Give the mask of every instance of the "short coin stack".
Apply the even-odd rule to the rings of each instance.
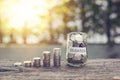
[[[41,65],[41,61],[40,57],[34,57],[33,60],[33,67],[40,67]]]
[[[22,63],[21,62],[17,62],[13,64],[15,65],[13,66],[17,67],[22,66]]]
[[[27,67],[32,67],[32,61],[24,61],[24,66]]]

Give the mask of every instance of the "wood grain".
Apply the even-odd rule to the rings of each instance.
[[[39,67],[41,68],[26,68],[22,66],[20,67],[15,67],[13,66],[14,62],[17,62],[14,60],[1,60],[0,63],[0,80],[47,80],[45,79],[50,80],[56,80],[54,79],[61,80],[120,80],[120,59],[96,59],[92,60],[88,60],[85,66],[79,68],[75,68],[66,66],[66,62],[62,60],[61,67],[57,68],[52,67],[52,66],[49,68]]]

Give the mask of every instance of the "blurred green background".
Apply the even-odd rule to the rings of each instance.
[[[67,33],[72,32],[80,32],[78,31],[86,32],[88,35],[88,50],[89,58],[119,58],[120,56],[120,25],[120,0],[0,0],[0,59],[7,59],[5,58],[14,59],[29,59],[33,57],[34,56],[41,56],[42,51],[44,50],[48,50],[52,51],[53,47],[58,47],[62,48],[63,53],[63,57],[61,58],[65,59],[64,55],[65,55]]]

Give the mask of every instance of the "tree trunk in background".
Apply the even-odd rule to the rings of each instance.
[[[82,25],[81,28],[82,26],[82,30],[81,31],[85,32],[85,13],[84,6],[85,8],[84,0],[78,0],[80,7],[81,12],[80,13],[81,16],[80,17]]]
[[[14,43],[14,36],[13,35],[14,29],[11,29],[10,38],[10,43]]]
[[[111,0],[107,0],[108,4],[107,8],[108,12],[107,10],[106,21],[106,32],[108,41],[106,42],[109,44],[111,44],[112,40],[111,39],[111,32],[110,31],[112,26],[111,26],[110,13],[111,13],[112,1]]]
[[[13,34],[12,32],[10,35],[10,43],[14,43]]]
[[[2,43],[2,36],[3,36],[1,32],[1,29],[0,32],[0,43]]]
[[[2,41],[2,37],[3,38],[1,26],[2,26],[1,23],[2,23],[0,19],[0,43],[4,42]]]
[[[64,13],[63,17],[64,15],[63,19],[64,25],[64,30],[63,28],[64,32],[63,35],[64,33],[64,39],[67,40],[67,35],[69,31],[67,25],[68,19],[67,21],[68,15]]]
[[[23,29],[23,32],[22,37],[23,35],[23,40],[24,44],[27,44],[27,40],[26,42],[27,38],[27,33],[28,35],[27,30],[26,23]]]
[[[23,38],[24,44],[27,44],[26,40],[27,38],[25,34],[24,33]]]
[[[95,25],[96,21],[95,16],[96,16],[94,8],[93,10],[92,8],[93,14],[91,21],[92,19],[92,22],[93,26],[92,24],[91,29],[94,33],[96,26]],[[91,0],[91,3],[90,3],[92,7],[93,9],[94,7],[95,0]]]
[[[49,25],[49,31],[50,39],[50,43],[53,43],[54,42],[54,38],[52,26],[52,21],[51,17],[52,19],[52,14],[50,10],[49,12],[49,23],[48,21]]]

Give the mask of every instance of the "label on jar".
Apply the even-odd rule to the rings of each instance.
[[[77,47],[69,47],[69,53],[81,54],[86,55],[87,54],[86,49],[84,46],[83,48]]]

